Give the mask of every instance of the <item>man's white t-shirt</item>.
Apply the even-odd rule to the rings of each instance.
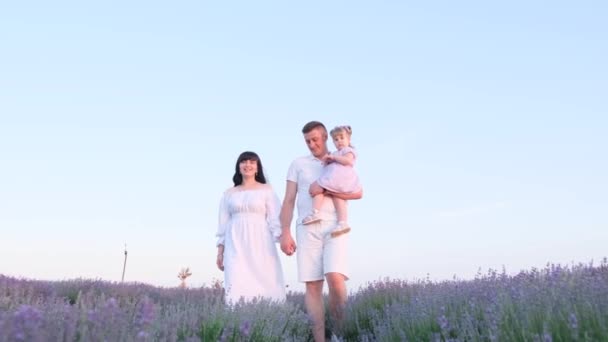
[[[312,212],[312,198],[309,193],[309,186],[320,177],[324,166],[323,162],[312,155],[296,158],[291,164],[288,170],[287,176],[287,180],[297,183],[297,203],[298,215],[297,224],[301,224],[302,219]],[[326,196],[319,212],[319,217],[324,220],[336,220],[336,212],[331,197]]]

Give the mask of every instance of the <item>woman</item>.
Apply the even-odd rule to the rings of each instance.
[[[278,197],[271,186],[267,184],[260,159],[256,153],[247,151],[242,153],[237,160],[233,177],[234,187],[225,191],[220,203],[217,248],[218,246],[217,267],[224,272],[224,283],[226,300],[227,304],[233,304],[242,299],[246,301],[259,297],[276,301],[285,301],[285,289],[282,268],[275,244],[280,236],[281,232],[279,220],[280,204]]]

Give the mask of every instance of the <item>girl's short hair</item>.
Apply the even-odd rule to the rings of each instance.
[[[350,137],[352,134],[352,129],[350,125],[341,125],[334,127],[330,132],[330,134],[333,138],[336,134],[341,133],[345,133]]]

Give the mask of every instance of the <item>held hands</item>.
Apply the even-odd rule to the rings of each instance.
[[[280,237],[280,246],[282,251],[288,256],[290,256],[294,254],[296,250],[296,245],[294,240],[290,233],[283,233]]]

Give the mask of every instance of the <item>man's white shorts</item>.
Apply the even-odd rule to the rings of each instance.
[[[306,225],[298,224],[296,228],[298,279],[301,282],[305,282],[323,280],[325,274],[335,272],[343,274],[348,280],[348,246],[349,234],[343,234],[333,239],[329,234],[336,225],[336,221],[328,221],[324,220],[317,223]]]

